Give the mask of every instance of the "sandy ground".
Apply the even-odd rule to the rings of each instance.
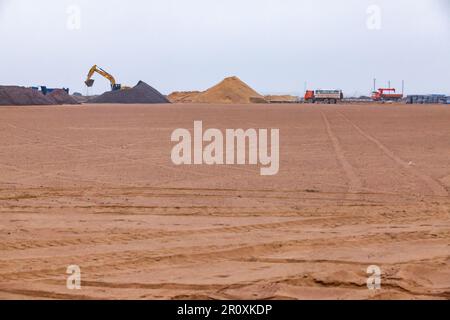
[[[450,299],[450,293],[450,106],[380,106],[245,105],[183,105],[142,106],[0,107],[0,299],[93,298],[156,299],[176,298],[253,299],[410,299]],[[201,120],[207,128],[281,128],[281,172],[275,177],[261,177],[257,166],[173,166],[170,159],[172,131],[177,128],[192,129],[194,120]],[[368,291],[366,268],[377,264],[382,270],[382,290]],[[79,265],[82,273],[82,290],[68,290],[66,286],[68,265]]]

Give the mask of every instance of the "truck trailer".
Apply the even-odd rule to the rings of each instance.
[[[311,90],[307,90],[304,99],[306,103],[319,103],[332,104],[336,104],[344,98],[343,96],[343,92],[340,90],[317,90],[313,91]]]

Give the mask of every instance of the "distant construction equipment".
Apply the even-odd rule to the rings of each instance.
[[[392,101],[397,102],[402,100],[403,98],[403,94],[397,94],[395,88],[381,88],[377,90],[379,91],[374,91],[372,95],[372,99],[375,101]]]
[[[313,91],[311,90],[307,90],[304,99],[306,103],[319,103],[332,104],[336,104],[344,98],[343,93],[341,90],[317,90]]]
[[[116,91],[125,89],[129,89],[129,87],[125,86],[120,85],[122,84],[117,84],[115,79],[112,75],[96,65],[94,65],[89,71],[85,83],[87,87],[92,87],[94,83],[95,80],[93,79],[92,78],[95,73],[99,74],[105,78],[110,81],[111,91]]]
[[[45,95],[49,94],[56,90],[62,90],[69,94],[69,88],[49,88],[45,86],[42,86],[38,87],[32,87],[30,88],[40,92]]]

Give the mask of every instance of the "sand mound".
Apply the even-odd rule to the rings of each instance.
[[[107,92],[89,101],[89,102],[94,103],[106,103],[129,104],[149,104],[170,103],[168,99],[163,95],[155,89],[144,82],[140,81],[134,88],[116,91]]]
[[[449,187],[450,187],[450,175],[447,176],[441,179],[442,182]]]
[[[198,91],[185,91],[183,92],[174,92],[169,95],[168,98],[172,103],[192,103],[198,96],[202,92]]]
[[[0,105],[53,105],[57,104],[53,99],[44,95],[38,91],[30,88],[21,87],[17,86],[0,86]]]
[[[56,104],[64,104],[68,105],[79,104],[79,102],[73,97],[69,95],[66,91],[61,89],[56,89],[58,90],[55,90],[46,96],[54,100]]]
[[[202,103],[234,103],[238,104],[253,103],[265,103],[266,101],[263,96],[258,93],[238,78],[236,77],[230,77],[225,79],[220,83],[204,92],[203,92],[193,99],[193,102]]]
[[[97,96],[83,96],[81,93],[75,92],[71,97],[76,100],[80,104],[89,102],[90,99],[93,99],[99,96],[95,95]]]
[[[265,96],[265,98],[268,102],[273,103],[293,103],[298,102],[298,98],[294,96],[288,95],[269,95]]]

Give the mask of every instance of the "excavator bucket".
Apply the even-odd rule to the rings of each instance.
[[[85,81],[85,83],[87,86],[88,87],[92,87],[93,85],[95,80],[94,79],[90,79],[90,80]]]

